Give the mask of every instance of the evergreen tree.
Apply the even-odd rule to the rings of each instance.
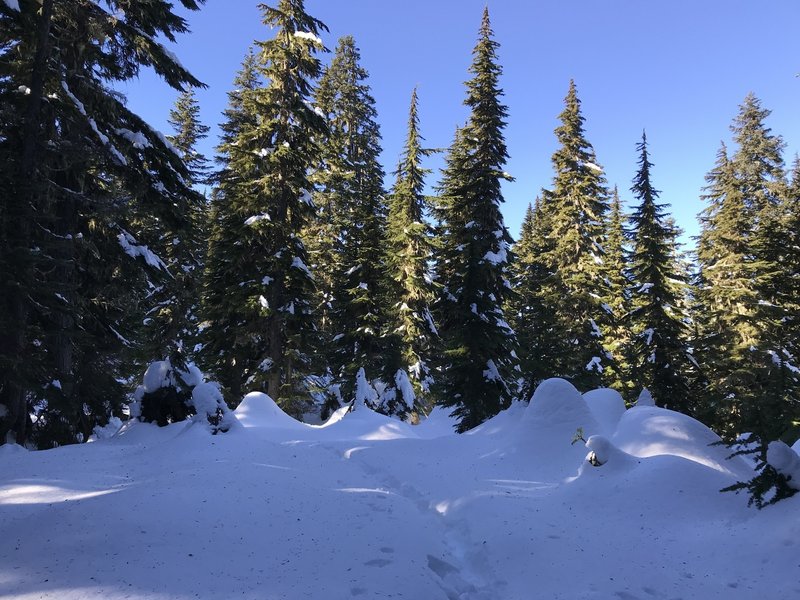
[[[110,91],[114,84],[137,77],[141,66],[151,66],[173,89],[200,85],[155,38],[175,39],[175,34],[187,31],[186,24],[165,0],[131,5],[122,13],[112,3],[21,2],[19,10],[3,4],[0,87],[1,115],[22,114],[23,120],[3,120],[0,147],[4,183],[10,191],[2,222],[2,313],[9,316],[0,335],[1,391],[4,417],[0,418],[0,442],[11,432],[20,444],[31,434],[33,443],[43,447],[85,440],[96,425],[104,424],[112,414],[119,414],[125,391],[119,382],[126,374],[122,364],[145,283],[144,262],[157,270],[165,265],[137,240],[135,228],[145,214],[177,228],[181,226],[181,208],[198,200],[184,182],[187,170],[162,137],[127,108],[121,95]],[[186,9],[197,10],[200,2],[181,0]],[[13,93],[11,83],[19,90],[19,81],[29,82],[23,92]],[[37,413],[35,428],[25,421],[31,412]]]
[[[315,270],[331,274],[323,280],[328,288],[323,290],[318,302],[332,352],[328,356],[333,373],[347,399],[354,390],[357,372],[363,367],[369,380],[394,375],[386,372],[389,348],[382,337],[386,323],[385,306],[386,280],[383,260],[386,220],[386,209],[383,186],[384,173],[378,159],[381,151],[376,109],[367,82],[368,74],[360,64],[360,53],[352,36],[345,36],[339,41],[333,60],[322,77],[316,96],[316,106],[328,119],[328,132],[322,145],[322,160],[314,178],[318,191],[314,202],[322,207],[322,224],[316,230]]]
[[[472,110],[466,126],[458,132],[448,155],[441,188],[444,235],[438,273],[443,286],[440,329],[444,346],[444,357],[437,383],[439,402],[454,409],[453,414],[459,418],[458,430],[462,432],[478,425],[509,405],[514,393],[512,376],[515,335],[503,316],[505,301],[510,293],[508,266],[512,239],[503,222],[500,206],[503,201],[500,182],[512,179],[502,169],[508,157],[503,132],[508,109],[500,103],[499,80],[502,70],[497,61],[497,43],[493,39],[488,10],[485,9],[470,71],[473,76],[467,83],[467,97],[464,103]]]
[[[632,354],[637,383],[649,390],[656,404],[689,414],[693,409],[688,372],[693,362],[687,343],[688,332],[686,316],[681,309],[682,288],[686,282],[676,263],[676,229],[667,221],[665,206],[658,203],[659,192],[651,184],[651,170],[646,137],[644,133],[637,147],[639,154],[638,169],[631,190],[639,203],[630,218],[632,250],[630,269],[632,310],[629,318],[633,339]]]
[[[197,338],[198,301],[207,235],[207,202],[200,201],[175,207],[181,210],[181,220],[178,228],[148,218],[141,228],[152,233],[145,239],[164,261],[166,267],[148,298],[149,309],[145,323],[141,353],[147,363],[168,358],[175,369],[184,370],[194,357],[194,348]],[[197,143],[206,137],[210,128],[199,121],[199,109],[194,92],[191,88],[179,96],[168,120],[175,134],[167,137],[173,148],[181,157],[189,173],[185,182],[195,188],[207,182],[209,173],[208,160],[196,150]]]
[[[605,242],[604,274],[608,291],[606,302],[613,318],[607,329],[604,339],[604,348],[615,357],[617,367],[612,373],[608,385],[620,391],[624,396],[629,398],[635,393],[632,372],[631,339],[628,315],[631,309],[628,274],[628,252],[626,247],[625,230],[628,218],[623,212],[617,186],[615,186],[611,198],[610,210],[606,224]]]
[[[390,199],[387,227],[387,263],[390,275],[395,284],[391,290],[391,308],[393,333],[401,348],[401,362],[398,366],[411,376],[416,396],[427,395],[432,379],[433,353],[438,341],[438,332],[434,322],[431,309],[436,297],[430,266],[433,253],[432,229],[426,220],[429,209],[424,192],[424,177],[429,171],[421,166],[422,159],[430,153],[421,146],[423,139],[419,131],[418,104],[417,89],[412,94],[405,147],[395,174],[396,180]]]
[[[784,284],[780,282],[785,250],[785,243],[781,212],[786,189],[780,138],[771,134],[764,122],[769,113],[752,94],[747,96],[732,126],[737,150],[730,160],[724,150],[720,152],[715,169],[709,174],[706,200],[710,203],[701,216],[702,229],[698,249],[702,285],[700,296],[704,313],[701,331],[703,338],[703,362],[709,381],[707,414],[716,415],[714,425],[731,438],[738,433],[748,432],[763,460],[767,441],[779,438],[790,426],[792,407],[796,405],[796,385],[790,350],[785,344],[787,306],[780,298]]]
[[[549,247],[548,230],[540,199],[537,197],[534,206],[528,205],[522,225],[519,239],[514,248],[516,259],[512,266],[512,282],[515,294],[511,301],[511,322],[517,334],[522,381],[519,395],[524,399],[529,399],[540,382],[557,374],[557,357],[553,356],[552,350],[557,331],[552,313],[544,303],[543,290],[551,276],[544,258]]]
[[[575,84],[571,81],[556,133],[560,146],[552,158],[555,175],[552,188],[544,193],[542,205],[547,214],[549,233],[552,241],[546,258],[551,277],[543,293],[546,306],[555,316],[558,326],[558,336],[552,343],[558,345],[559,373],[580,388],[589,389],[598,387],[604,383],[606,370],[615,368],[613,358],[604,347],[604,330],[612,317],[603,300],[609,296],[607,283],[603,273],[605,222],[608,205],[608,195],[602,168],[598,165],[593,147],[585,138],[581,110]]]
[[[324,119],[310,105],[313,83],[322,70],[315,54],[325,48],[317,34],[326,27],[305,12],[303,0],[281,0],[276,9],[262,4],[264,24],[276,30],[275,38],[257,44],[259,50],[254,70],[266,85],[240,91],[241,107],[231,106],[230,111],[243,116],[227,126],[223,143],[223,164],[215,199],[216,221],[206,287],[218,289],[205,297],[207,328],[206,356],[219,353],[225,344],[232,347],[223,375],[230,394],[237,399],[244,390],[258,390],[269,394],[290,413],[299,416],[308,407],[304,388],[309,362],[306,352],[313,329],[311,310],[314,285],[301,233],[314,214],[307,171],[317,162],[319,140],[325,133]],[[227,282],[234,284],[219,290]]]
[[[223,114],[226,120],[220,126],[221,134],[217,160],[220,170],[212,175],[212,180],[217,184],[212,192],[208,220],[209,237],[205,263],[201,304],[202,324],[202,349],[199,357],[204,370],[221,383],[229,404],[239,403],[243,393],[243,382],[239,365],[245,364],[247,348],[242,344],[236,343],[236,330],[245,320],[247,298],[239,286],[240,266],[234,264],[245,259],[237,253],[231,253],[230,249],[238,244],[240,222],[233,204],[239,181],[238,174],[227,167],[234,158],[230,151],[236,151],[238,137],[243,133],[254,130],[257,124],[257,114],[245,110],[243,97],[254,93],[262,84],[258,74],[255,54],[250,50],[233,82],[234,89],[228,93],[229,103]]]

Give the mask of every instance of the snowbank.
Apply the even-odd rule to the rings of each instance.
[[[693,461],[734,477],[746,480],[753,476],[752,468],[740,457],[729,458],[731,450],[724,445],[718,445],[720,438],[703,424],[688,416],[666,409],[649,406],[635,406],[625,412],[620,421],[616,433],[610,440],[620,449],[636,457],[650,457],[660,455],[671,455]]]

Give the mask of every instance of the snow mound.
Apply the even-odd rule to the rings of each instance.
[[[799,456],[800,454],[800,439],[798,439],[791,447]]]
[[[655,406],[655,402],[650,391],[646,388],[643,388],[638,397],[635,405],[640,407],[645,406]]]
[[[783,442],[779,441],[774,441],[769,444],[767,452],[767,462],[780,473],[790,479],[790,485],[795,489],[800,489],[800,458],[796,451]]]
[[[450,435],[455,435],[455,428],[457,424],[457,420],[450,415],[450,410],[440,406],[435,406],[428,415],[413,429],[420,438],[430,439]]]
[[[541,383],[535,391],[529,404],[522,415],[513,442],[517,447],[517,451],[524,454],[537,463],[539,472],[544,476],[564,477],[576,474],[586,455],[586,451],[582,444],[572,444],[577,432],[582,431],[584,439],[601,432],[601,428],[588,406],[586,401],[573,385],[562,379],[550,379]]]
[[[599,425],[585,399],[571,383],[559,378],[552,378],[543,382],[537,387],[529,404],[522,417],[522,425],[527,429],[531,428],[544,430],[548,432],[569,433],[568,444],[577,429],[581,428],[587,433],[597,432]]]
[[[6,457],[10,458],[21,454],[25,454],[29,452],[26,448],[15,443],[10,442],[0,446],[0,459]]]
[[[648,406],[635,406],[627,411],[621,418],[616,432],[612,438],[612,442],[623,451],[636,457],[644,458],[662,455],[670,455],[686,459],[740,479],[750,479],[754,472],[741,457],[728,458],[732,451],[723,445],[713,445],[721,440],[716,434],[704,425],[691,417],[666,409]]]
[[[586,441],[585,446],[589,451],[584,464],[581,470],[582,475],[588,468],[603,468],[604,471],[612,470],[617,472],[622,471],[629,470],[639,464],[639,460],[627,453],[621,450],[606,437],[599,435],[593,435]]]
[[[252,392],[246,395],[233,413],[244,428],[265,428],[296,429],[301,430],[309,427],[298,421],[283,411],[269,395],[259,392]]]
[[[583,394],[583,397],[587,404],[591,412],[600,425],[602,430],[605,435],[609,436],[613,435],[617,428],[619,422],[626,410],[625,402],[621,395],[615,390],[608,388],[600,388]]]
[[[362,404],[352,411],[349,407],[344,407],[336,411],[326,423],[316,428],[320,430],[321,437],[328,440],[356,440],[381,441],[410,438],[415,439],[419,438],[411,425],[397,419],[375,412],[367,406]]]

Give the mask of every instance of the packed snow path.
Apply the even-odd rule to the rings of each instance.
[[[135,423],[111,439],[44,452],[29,452],[13,446],[0,447],[0,597],[27,599],[285,599],[406,598],[416,600],[567,599],[571,600],[736,599],[800,597],[800,503],[797,496],[760,512],[746,508],[746,498],[717,491],[752,472],[744,460],[726,460],[726,449],[708,445],[716,436],[691,418],[653,407],[625,409],[613,391],[596,391],[582,397],[564,381],[552,380],[542,385],[529,405],[519,404],[465,435],[452,434],[452,422],[440,410],[416,428],[362,409],[338,413],[324,426],[310,427],[285,416],[266,395],[250,394],[236,413],[243,427],[214,437],[200,424],[180,423],[164,428]],[[594,468],[586,462],[587,448],[570,442],[579,426],[604,465]]]

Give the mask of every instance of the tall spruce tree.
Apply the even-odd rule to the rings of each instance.
[[[357,372],[363,367],[368,379],[385,379],[387,365],[391,363],[386,355],[392,350],[384,341],[386,279],[383,261],[386,219],[386,206],[383,187],[384,172],[379,162],[380,134],[374,100],[367,82],[368,74],[360,63],[360,53],[352,36],[345,36],[339,41],[331,64],[325,71],[316,94],[316,108],[327,116],[328,132],[322,145],[322,160],[314,178],[317,188],[315,202],[322,207],[322,227],[316,231],[315,264],[317,272],[330,273],[323,280],[327,286],[318,302],[330,351],[327,356],[336,380],[347,401],[355,390]]]
[[[552,341],[558,346],[560,375],[570,380],[579,388],[589,389],[601,386],[607,378],[606,371],[615,368],[613,358],[604,346],[604,335],[612,315],[603,301],[608,297],[608,286],[603,273],[605,222],[608,205],[608,194],[602,168],[598,165],[593,147],[585,138],[581,109],[575,85],[571,80],[563,111],[559,117],[561,124],[555,131],[560,146],[551,159],[556,173],[551,189],[544,192],[542,205],[547,214],[549,232],[552,242],[547,254],[548,269],[553,274],[544,290],[544,298],[547,308],[554,314],[558,324],[558,337]]]
[[[165,266],[150,250],[138,242],[135,228],[146,214],[177,228],[182,225],[182,209],[199,199],[185,184],[186,168],[164,139],[125,106],[123,97],[109,90],[116,84],[136,77],[142,66],[151,66],[173,89],[200,85],[157,40],[160,35],[173,42],[176,34],[187,31],[186,23],[165,0],[134,4],[119,12],[115,2],[44,2],[21,2],[18,10],[6,3],[1,8],[0,115],[21,114],[23,119],[3,119],[0,148],[4,184],[12,191],[2,215],[2,313],[8,316],[0,338],[0,403],[5,407],[0,422],[0,440],[27,441],[44,447],[87,439],[93,428],[119,412],[125,397],[120,381],[126,375],[123,363],[145,282],[144,262],[157,270]],[[198,10],[200,1],[181,0],[185,9]],[[34,426],[27,419],[31,412],[38,414]]]
[[[515,392],[513,376],[515,336],[504,316],[505,302],[510,293],[509,267],[511,237],[505,227],[500,209],[502,203],[501,180],[512,180],[502,169],[508,157],[503,132],[508,109],[499,101],[503,93],[498,84],[502,70],[497,61],[498,43],[494,41],[488,12],[485,8],[470,71],[473,76],[467,83],[467,96],[465,103],[471,110],[467,125],[459,130],[449,151],[441,189],[444,236],[438,271],[443,287],[440,330],[444,346],[444,358],[437,384],[439,403],[454,409],[452,414],[460,419],[457,428],[462,432],[478,425],[509,405]]]
[[[791,363],[787,361],[782,347],[783,307],[775,296],[775,275],[781,271],[780,258],[775,249],[785,242],[769,238],[780,233],[776,216],[785,187],[781,139],[773,135],[764,122],[769,113],[751,93],[746,97],[732,126],[736,151],[731,158],[721,150],[714,170],[708,175],[705,199],[710,203],[701,216],[702,229],[697,250],[703,286],[699,293],[704,314],[701,332],[703,336],[703,362],[709,382],[707,414],[717,416],[713,423],[723,434],[751,433],[763,459],[767,442],[785,433],[796,387],[788,373]]]
[[[208,286],[215,286],[222,264],[229,269],[223,281],[234,281],[222,302],[217,294],[206,294],[208,355],[226,344],[234,347],[226,373],[231,395],[235,397],[247,390],[258,390],[269,394],[286,410],[298,417],[307,407],[308,398],[304,386],[310,360],[306,352],[313,329],[311,310],[314,285],[301,233],[314,213],[308,172],[317,162],[319,141],[325,133],[325,121],[310,104],[313,83],[322,70],[316,53],[325,49],[318,35],[326,26],[305,12],[303,0],[281,0],[276,8],[261,5],[264,24],[277,31],[273,39],[258,43],[255,71],[266,85],[240,91],[241,108],[231,107],[244,116],[228,127],[223,145],[224,161],[217,192],[218,221],[210,258]]]
[[[239,267],[234,264],[245,259],[237,254],[230,254],[229,249],[237,245],[240,222],[232,200],[237,192],[238,174],[229,168],[240,134],[255,130],[258,114],[245,111],[243,96],[254,93],[262,84],[257,69],[256,57],[251,48],[233,82],[233,90],[228,93],[228,106],[223,113],[225,120],[220,126],[221,134],[217,154],[218,171],[211,178],[215,185],[212,192],[207,225],[209,233],[204,271],[201,305],[201,339],[202,349],[199,356],[201,366],[220,383],[229,403],[235,404],[240,401],[243,390],[242,374],[238,366],[245,363],[247,347],[236,343],[236,330],[245,321],[246,297],[233,293],[239,291]]]
[[[390,289],[391,334],[401,345],[399,368],[410,374],[419,406],[423,405],[432,381],[433,354],[438,344],[438,331],[434,323],[431,307],[437,298],[430,267],[433,254],[432,228],[426,220],[430,211],[424,191],[424,177],[430,171],[422,167],[422,159],[430,153],[422,147],[423,139],[419,131],[418,98],[416,87],[412,93],[405,147],[396,171],[396,180],[390,197],[387,225],[387,266],[394,285]]]
[[[553,356],[552,350],[557,331],[552,313],[544,303],[543,290],[551,274],[544,259],[549,245],[548,230],[540,200],[537,196],[534,205],[527,208],[518,240],[514,247],[516,259],[512,266],[512,282],[515,293],[510,302],[510,318],[517,335],[521,373],[520,397],[528,400],[540,382],[557,374],[557,357]]]
[[[611,375],[607,384],[621,392],[625,398],[630,398],[634,392],[631,346],[631,339],[628,316],[631,308],[628,273],[629,254],[626,241],[625,230],[629,218],[623,211],[617,186],[614,186],[606,226],[603,269],[608,291],[606,302],[611,311],[612,319],[604,335],[604,346],[615,358],[617,367]]]
[[[207,201],[180,205],[181,215],[180,227],[175,227],[146,218],[142,228],[150,231],[150,236],[144,238],[163,260],[167,267],[155,283],[155,287],[148,297],[148,311],[143,332],[141,354],[147,362],[168,358],[174,368],[185,371],[187,364],[194,360],[194,349],[197,339],[198,304],[207,236],[208,212]],[[208,182],[209,170],[208,160],[197,150],[197,144],[208,135],[209,127],[200,122],[198,105],[193,88],[181,93],[167,119],[174,133],[167,138],[188,169],[189,175],[184,181],[196,189]]]
[[[629,270],[631,282],[630,294],[632,307],[629,320],[633,340],[632,355],[636,381],[639,385],[648,388],[657,405],[690,414],[693,410],[689,373],[694,359],[689,352],[687,319],[682,309],[682,288],[686,282],[676,262],[676,230],[667,219],[665,205],[658,202],[660,192],[653,187],[646,135],[643,132],[642,141],[637,144],[639,166],[631,189],[638,204],[630,217],[632,250]]]

